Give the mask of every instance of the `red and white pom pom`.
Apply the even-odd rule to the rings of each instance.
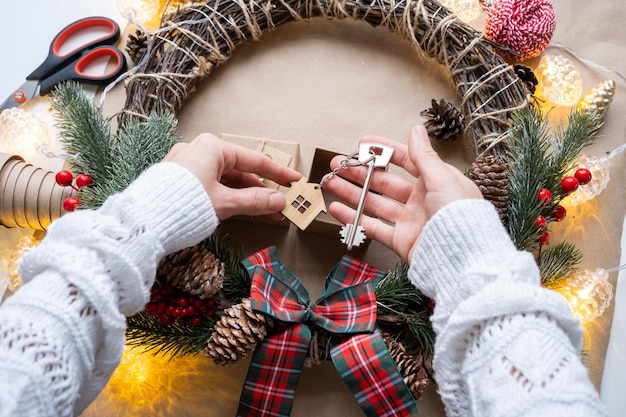
[[[497,48],[500,55],[507,59],[518,61],[523,61],[537,56],[543,52],[551,40],[556,26],[554,10],[552,4],[545,0],[498,0],[487,8],[487,12],[485,34],[486,38],[492,41],[504,49]],[[518,57],[509,51],[517,53]]]

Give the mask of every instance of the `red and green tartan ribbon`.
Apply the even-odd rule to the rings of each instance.
[[[265,416],[290,416],[296,389],[311,340],[311,326],[316,326],[334,334],[346,336],[330,350],[333,363],[367,416],[407,416],[418,411],[415,401],[389,353],[380,332],[376,326],[376,303],[374,286],[384,275],[379,269],[345,255],[327,277],[324,292],[316,303],[310,306],[310,296],[302,283],[278,260],[275,246],[260,251],[242,261],[252,278],[250,299],[254,310],[267,314],[282,322],[277,332],[266,337],[255,350],[244,385],[237,414],[238,417]]]

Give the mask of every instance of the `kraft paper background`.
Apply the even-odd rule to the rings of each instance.
[[[369,133],[405,141],[411,126],[424,122],[418,113],[429,106],[431,98],[444,98],[458,102],[447,72],[431,60],[415,51],[408,42],[384,29],[375,29],[362,22],[318,20],[308,23],[291,23],[263,36],[259,42],[249,42],[238,48],[230,60],[202,83],[180,113],[180,131],[188,141],[201,132],[224,133],[299,143],[298,168],[304,175],[308,174],[313,153],[316,147],[342,153],[355,152],[358,138]],[[248,361],[229,367],[217,367],[200,355],[196,358],[170,361],[173,376],[180,367],[193,370],[177,377],[145,406],[119,399],[115,390],[107,389],[84,415],[232,416],[235,412]],[[568,47],[584,58],[622,73],[626,71],[626,8],[620,0],[610,0],[603,3],[554,0],[558,28],[552,41]],[[346,251],[337,238],[297,230],[293,227],[238,220],[224,223],[225,230],[237,234],[244,243],[246,255],[269,245],[276,245],[282,262],[304,281],[314,300],[320,295],[325,275]],[[613,160],[609,186],[585,212],[570,213],[569,221],[553,228],[553,241],[565,239],[579,246],[585,255],[581,266],[586,269],[609,268],[619,263],[619,244],[626,203],[623,181],[626,171],[624,154]],[[292,416],[362,416],[361,411],[330,363],[303,370]],[[553,46],[546,53],[563,55],[571,59],[583,76],[583,90],[587,91],[603,80],[611,78],[617,82],[616,95],[597,141],[584,152],[588,155],[603,156],[625,142],[626,90],[624,80],[612,73],[596,68]],[[587,330],[586,361],[593,382],[599,389],[613,311],[612,307]],[[474,156],[460,142],[435,145],[443,158],[463,170],[470,166]],[[368,247],[350,253],[384,269],[393,268],[398,258],[374,242]],[[430,385],[418,404],[424,416],[444,416],[435,385]],[[124,92],[117,88],[106,100],[107,113],[114,114],[122,105]]]

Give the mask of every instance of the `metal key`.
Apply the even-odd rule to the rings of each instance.
[[[341,242],[346,244],[349,251],[355,246],[358,246],[364,242],[366,236],[364,227],[359,225],[360,220],[363,211],[365,199],[367,195],[372,175],[375,167],[387,167],[389,163],[394,150],[393,147],[374,143],[364,143],[360,145],[358,159],[361,163],[368,166],[367,173],[363,185],[361,194],[357,206],[354,220],[352,224],[347,224],[341,228],[340,233],[342,237]]]

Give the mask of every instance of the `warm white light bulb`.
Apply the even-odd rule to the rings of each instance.
[[[570,171],[567,175],[574,175],[577,168],[586,168],[591,172],[592,178],[590,182],[586,184],[581,184],[576,191],[566,196],[562,201],[562,205],[569,207],[574,207],[579,205],[594,198],[602,192],[607,186],[610,179],[609,166],[610,168],[610,160],[606,157],[589,157],[581,155],[575,164],[575,168]]]
[[[31,156],[35,155],[40,145],[50,145],[50,133],[46,124],[37,116],[25,110],[16,107],[4,110],[0,115],[0,152],[25,156]]]
[[[19,239],[19,240],[11,253],[7,267],[8,274],[7,278],[9,282],[9,287],[11,291],[15,292],[22,286],[22,280],[19,274],[18,265],[23,255],[29,251],[41,241],[32,235],[26,235]]]
[[[118,10],[123,17],[128,20],[134,20],[144,25],[152,20],[160,8],[160,0],[117,0],[117,6]]]
[[[478,18],[480,12],[479,1],[477,0],[441,0],[440,4],[456,14],[459,20],[468,23]]]
[[[564,296],[571,308],[574,315],[583,323],[589,322],[600,316],[608,307],[613,297],[613,289],[612,285],[608,280],[608,271],[598,267],[595,271],[585,270],[574,274],[564,279],[563,282],[553,289]]]
[[[577,104],[581,97],[582,93],[582,79],[579,73],[572,63],[567,58],[560,56],[545,55],[540,61],[535,73],[538,79],[537,92],[546,99],[559,106],[573,106]]]

